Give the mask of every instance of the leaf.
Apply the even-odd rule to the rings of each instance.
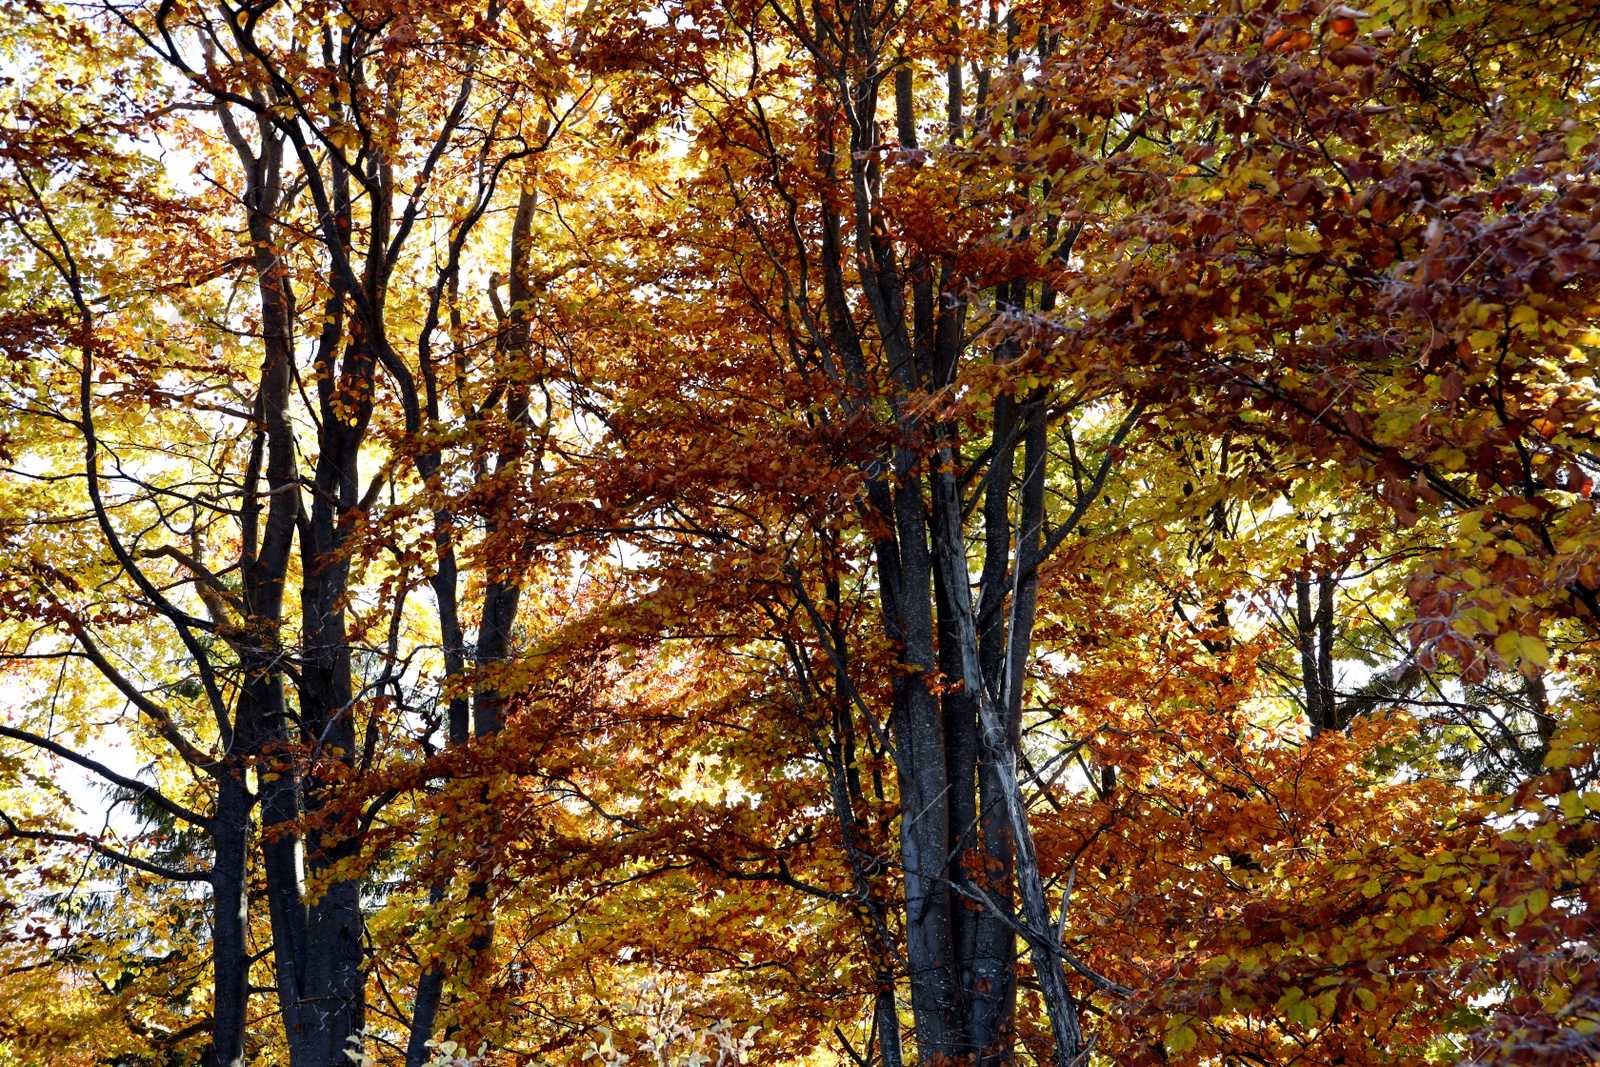
[[[1322,247],[1319,237],[1315,234],[1298,231],[1290,231],[1285,238],[1286,245],[1293,251],[1300,254],[1311,254],[1319,251]]]

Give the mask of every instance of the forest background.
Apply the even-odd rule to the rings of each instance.
[[[1169,3],[1164,0],[675,0],[644,9],[607,0],[0,1],[0,1065],[699,1064],[1591,1064],[1600,1054],[1600,703],[1596,279],[1600,277],[1599,6],[1574,0]]]

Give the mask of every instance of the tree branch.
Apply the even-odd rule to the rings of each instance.
[[[175,802],[147,783],[121,775],[102,764],[43,736],[10,727],[0,726],[0,737],[8,737],[47,751],[94,772],[112,783],[148,799],[168,813],[209,833],[212,829],[210,819]]]
[[[85,846],[104,856],[122,864],[174,881],[211,883],[212,871],[183,871],[142,860],[106,846],[85,834],[63,834],[46,831],[22,830],[4,810],[0,810],[0,817],[7,829],[6,836],[24,839]]]

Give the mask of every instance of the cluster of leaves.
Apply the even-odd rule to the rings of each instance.
[[[766,3],[415,3],[55,6],[1,3],[0,239],[0,815],[0,1063],[326,1064],[303,1041],[293,915],[346,946],[338,1052],[360,1063],[1002,1063],[1025,1054],[1061,1062],[1591,1063],[1600,1052],[1600,517],[1595,516],[1600,200],[1595,7],[1571,0],[1237,5]],[[237,828],[239,945],[224,945],[225,826]],[[229,982],[243,991],[232,1039],[223,1022]],[[938,911],[959,967],[926,931]],[[259,576],[277,521],[278,574]]]

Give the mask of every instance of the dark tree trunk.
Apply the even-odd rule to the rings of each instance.
[[[817,116],[821,181],[818,239],[813,247],[800,226],[790,224],[793,262],[780,264],[798,352],[818,352],[843,415],[894,443],[870,446],[861,505],[871,536],[882,627],[896,662],[889,680],[904,897],[904,971],[920,1061],[1004,1065],[1014,1060],[1019,928],[1025,935],[1055,1037],[1057,1064],[1072,1064],[1084,1047],[1057,926],[1051,919],[1019,775],[1025,687],[1032,658],[1039,564],[1069,534],[1098,495],[1137,410],[1121,426],[1097,475],[1074,468],[1075,499],[1071,515],[1052,532],[1045,529],[1050,402],[1044,397],[997,395],[988,440],[963,443],[961,426],[938,422],[935,398],[953,382],[972,346],[966,334],[967,285],[953,254],[936,260],[913,241],[900,244],[880,198],[884,138],[877,121],[879,90],[892,77],[899,166],[920,167],[914,67],[880,53],[890,7],[866,2],[842,11],[798,4],[783,20],[817,62],[819,91],[832,95],[832,107]],[[953,65],[945,73],[947,138],[957,143],[966,133],[961,69]],[[995,288],[996,303],[1009,310],[1047,308],[1053,296],[1018,279]],[[981,577],[975,591],[970,583],[966,515],[981,503]],[[874,991],[874,1013],[880,1033],[897,1028],[892,992]],[[812,610],[813,627],[841,672],[849,654]],[[773,192],[792,209],[796,201],[781,160],[773,158]],[[1001,365],[1021,356],[1020,340],[1002,340],[990,357]],[[978,127],[986,126],[987,70],[978,72]],[[819,315],[810,308],[812,278],[821,282]],[[1016,23],[1008,18],[1007,38],[1015,59]],[[1020,493],[1015,468],[1018,449],[1024,454]],[[836,796],[834,805],[844,823],[847,805]]]
[[[1337,578],[1332,572],[1322,572],[1315,583],[1316,601],[1312,599],[1313,582],[1310,572],[1302,571],[1296,578],[1296,636],[1300,658],[1305,709],[1312,737],[1316,737],[1325,731],[1340,729],[1333,673],[1334,614]]]
[[[504,386],[508,443],[495,459],[496,476],[524,460],[529,428],[529,388],[526,364],[529,346],[529,302],[533,295],[527,281],[531,251],[531,228],[537,200],[536,189],[525,185],[518,199],[509,253],[508,298],[496,347],[499,376]],[[521,591],[517,575],[507,574],[485,583],[475,653],[478,669],[493,672],[511,657]],[[460,651],[461,637],[453,545],[448,541],[448,515],[436,515],[436,541],[440,550],[440,565],[434,580],[442,633],[445,637],[447,682],[464,677],[465,659]],[[429,1059],[428,1043],[437,1024],[446,975],[442,966],[429,967],[418,981],[406,1053],[407,1067],[420,1067]],[[506,697],[496,682],[480,683],[471,701],[471,734],[479,738],[494,738],[504,727]],[[489,913],[487,872],[478,871],[468,887],[468,909],[484,911],[485,931],[473,938],[469,946],[481,970],[493,942],[493,916]],[[449,712],[449,744],[464,745],[469,739],[468,702],[464,696],[452,696]],[[443,884],[430,889],[430,903],[437,904],[445,897]],[[491,518],[487,532],[492,539],[501,523]],[[478,467],[480,479],[490,474],[486,466]],[[541,132],[548,133],[548,123],[541,123]]]
[[[240,764],[231,761],[220,779],[213,821],[213,954],[214,986],[212,1037],[212,1067],[243,1067],[249,993],[248,908],[247,886],[248,832],[252,803]]]
[[[254,158],[235,130],[231,132],[248,176],[249,227],[260,301],[264,353],[256,412],[261,421],[257,441],[264,439],[264,472],[253,463],[246,487],[242,528],[242,598],[248,621],[239,648],[244,679],[235,715],[234,748],[241,770],[223,787],[232,819],[227,836],[248,833],[251,802],[245,787],[243,765],[257,760],[257,802],[261,803],[262,849],[280,998],[287,1027],[297,1022],[299,973],[296,967],[306,936],[298,889],[297,836],[283,830],[299,817],[298,789],[290,752],[282,674],[279,662],[284,652],[280,637],[286,583],[300,509],[294,431],[289,415],[293,359],[292,298],[275,239],[283,140],[263,124],[259,158]],[[267,504],[264,523],[260,516],[263,482]]]

